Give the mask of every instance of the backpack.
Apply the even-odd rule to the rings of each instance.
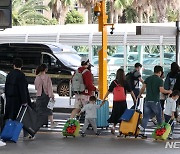
[[[119,85],[114,81],[114,82],[116,85],[116,86],[113,90],[113,101],[125,101],[126,99],[126,97],[124,87],[123,87]]]
[[[84,69],[83,72],[79,72],[77,69],[76,71],[72,78],[72,91],[79,93],[79,92],[83,92],[85,89],[85,85],[83,80],[83,76],[82,76],[86,71],[87,73],[88,69]]]
[[[174,86],[175,85],[177,76],[174,78],[170,78],[170,74],[168,73],[164,83],[164,89],[167,90],[173,90]]]
[[[126,75],[126,80],[131,88],[133,90],[134,90],[136,86],[138,83],[138,81],[135,85],[134,83],[134,79],[135,81],[134,73],[137,71],[132,71],[134,72],[128,72]]]

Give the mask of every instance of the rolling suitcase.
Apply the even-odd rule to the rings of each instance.
[[[21,122],[24,115],[26,111],[24,111],[21,119],[19,120],[21,121],[14,120],[14,121],[10,119],[6,121],[5,125],[1,134],[1,139],[5,141],[11,141],[16,143],[18,139],[23,126],[23,124]],[[18,116],[21,110],[22,107],[22,105],[18,114]]]
[[[137,109],[137,102],[135,108],[136,109],[126,109],[126,110],[122,116],[121,116],[120,120],[122,120],[120,126],[119,130],[120,134],[120,135],[122,134],[126,136],[124,137],[129,136],[135,136],[135,138],[137,138],[139,134],[140,130],[139,130],[138,126],[140,123],[142,119],[142,113],[141,111]]]
[[[106,100],[105,104],[102,106],[100,107],[102,108],[97,109],[97,119],[96,123],[98,128],[108,128],[109,126],[109,124],[107,120],[109,119],[109,102]],[[97,101],[97,105],[100,105],[102,102],[103,101],[98,99]]]
[[[64,126],[62,132],[63,136],[68,137],[66,136],[71,136],[75,137],[79,135],[80,125],[79,121],[75,119],[71,119],[67,120],[67,121]]]
[[[140,124],[142,117],[142,113],[139,111],[134,111],[134,113],[129,121],[126,121],[122,120],[120,126],[120,135],[123,134],[126,136],[124,137],[129,136],[135,136],[135,138],[139,135],[139,131],[140,131],[138,127],[139,123]]]

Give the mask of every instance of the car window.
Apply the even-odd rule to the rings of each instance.
[[[118,59],[114,61],[114,65],[118,65],[123,64],[124,60],[122,59]]]
[[[4,75],[0,74],[0,84],[5,84],[6,78]]]
[[[70,53],[58,53],[60,54],[55,54],[55,55],[65,66],[69,66],[69,67],[73,66],[74,67],[78,66],[78,68],[81,64],[81,58],[77,53],[73,53],[69,54]]]
[[[124,54],[116,53],[117,54],[113,54],[112,57],[124,58]]]

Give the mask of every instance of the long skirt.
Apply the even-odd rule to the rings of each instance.
[[[127,108],[127,104],[126,101],[121,101],[123,102],[113,102],[112,114],[111,115],[109,119],[108,120],[109,123],[113,123],[116,124],[120,122],[121,122],[120,118],[124,112]]]
[[[37,97],[36,104],[36,109],[38,114],[41,115],[48,115],[46,116],[51,115],[52,115],[52,110],[48,108],[47,107],[48,103],[50,99],[49,96],[47,96],[43,91],[42,95]]]

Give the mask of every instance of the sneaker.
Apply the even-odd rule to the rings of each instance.
[[[142,133],[143,134],[139,134],[139,137],[141,137],[141,139],[147,139],[147,136],[146,135]]]
[[[170,140],[172,140],[173,139],[173,135],[171,133],[168,138]]]
[[[7,145],[6,144],[5,142],[1,141],[0,142],[0,147],[3,146]]]
[[[53,128],[57,127],[58,123],[54,122],[53,123],[52,125],[51,123],[51,128]]]
[[[35,136],[28,135],[28,136],[23,137],[23,140],[26,140],[24,141],[29,140],[30,141],[31,139],[31,141],[35,139]]]
[[[157,125],[157,119],[156,118],[152,118],[152,121],[154,125]]]
[[[138,125],[138,127],[141,132],[145,132],[145,129],[140,125]]]
[[[81,135],[83,137],[87,136],[86,135],[86,134],[82,132]]]
[[[115,134],[115,127],[111,127],[111,133],[114,134]]]
[[[102,133],[98,132],[97,131],[96,136],[98,136]]]

